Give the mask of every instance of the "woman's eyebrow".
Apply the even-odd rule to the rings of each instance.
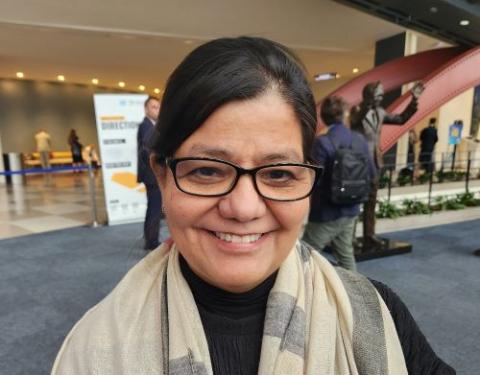
[[[303,158],[294,150],[286,150],[283,152],[279,152],[266,155],[261,158],[262,163],[263,162],[287,162],[285,161],[294,162],[303,162]]]
[[[204,157],[209,157],[221,159],[226,160],[231,160],[236,156],[232,152],[226,149],[218,147],[213,147],[202,144],[195,144],[190,148],[189,153],[193,155],[200,155]],[[288,149],[281,152],[276,152],[268,154],[260,155],[257,159],[258,162],[263,164],[279,162],[303,162],[303,157],[296,150],[292,149]]]
[[[203,156],[223,159],[227,159],[232,156],[231,152],[225,149],[221,148],[213,147],[201,144],[194,144],[190,149],[190,153],[193,155],[199,155]]]

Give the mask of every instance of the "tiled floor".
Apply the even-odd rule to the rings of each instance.
[[[88,177],[86,173],[77,174],[67,173],[58,173],[50,176],[32,175],[26,177],[25,184],[19,185],[12,185],[0,184],[0,239],[72,227],[88,225],[92,222],[92,208]],[[100,222],[105,221],[106,217],[102,184],[100,171],[95,177],[97,209],[97,214]]]

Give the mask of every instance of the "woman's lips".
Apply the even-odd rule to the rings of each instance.
[[[216,237],[226,242],[237,243],[251,243],[256,241],[259,240],[262,235],[262,233],[239,235],[231,233],[219,232],[213,232]]]
[[[268,238],[268,233],[254,233],[241,235],[232,233],[225,232],[211,231],[207,231],[215,240],[221,250],[228,252],[250,252],[258,249],[261,244]]]

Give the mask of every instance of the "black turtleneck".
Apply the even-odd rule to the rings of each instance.
[[[264,321],[267,301],[269,293],[274,284],[276,277],[276,272],[259,285],[253,289],[244,293],[231,293],[213,286],[200,279],[190,268],[184,258],[180,255],[180,264],[181,270],[191,290],[199,311],[209,348],[212,366],[214,375],[253,375],[257,374],[260,357]]]
[[[191,289],[198,308],[209,347],[213,371],[214,375],[257,375],[260,356],[264,321],[268,296],[276,278],[276,272],[261,284],[248,292],[236,294],[225,291],[210,285],[194,274],[184,259],[180,255],[180,264],[182,273]],[[409,374],[436,375],[452,375],[456,372],[438,357],[432,349],[405,305],[397,295],[385,285],[375,280],[370,280],[386,304],[393,318],[402,347]]]

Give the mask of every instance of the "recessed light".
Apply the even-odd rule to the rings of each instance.
[[[24,78],[24,73],[22,72],[17,72],[16,75],[17,78]]]
[[[63,75],[58,75],[57,78],[58,81],[63,81],[61,82],[65,81],[65,76]]]
[[[470,21],[468,20],[462,20],[458,23],[462,26],[468,26],[470,23]]]
[[[125,87],[125,82],[121,81],[119,83],[118,81],[118,86],[122,88]]]
[[[331,72],[329,73],[320,73],[315,75],[314,77],[315,81],[322,81],[334,79],[339,77],[336,76],[339,75],[335,72]]]
[[[433,5],[430,9],[431,14],[432,13],[436,13],[438,12],[438,8],[434,6]]]
[[[91,80],[92,84],[97,85],[98,85],[99,81],[97,78],[94,78]]]
[[[184,43],[188,45],[192,44],[194,42],[191,40],[185,40]]]
[[[159,88],[155,88],[154,91],[155,94],[159,94],[161,90]]]
[[[145,91],[145,86],[143,85],[139,85],[138,88],[140,91]]]
[[[359,69],[357,68],[355,68],[351,71],[355,74],[359,72]]]

